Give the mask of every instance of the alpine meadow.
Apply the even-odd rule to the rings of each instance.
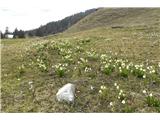
[[[96,9],[92,9],[85,12],[73,15],[59,21],[50,23],[34,30],[24,31],[25,38],[14,37],[13,39],[9,39],[5,38],[1,39],[1,112],[68,112],[83,112],[87,113],[96,112],[100,113],[105,112],[109,113],[113,112],[124,113],[156,113],[160,112],[160,8],[98,8]],[[57,94],[62,87],[69,83],[75,87],[71,101],[66,101],[67,97],[61,101]],[[41,36],[35,36],[38,31]]]

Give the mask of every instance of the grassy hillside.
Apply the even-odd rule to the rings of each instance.
[[[70,27],[67,31],[70,32],[78,32],[78,31],[91,29],[97,27],[104,27],[102,26],[111,27],[119,27],[144,26],[159,26],[160,24],[160,9],[156,8],[119,8],[103,8],[89,15],[76,24]]]
[[[26,31],[25,32],[27,35],[32,37],[35,36],[40,36],[38,37],[46,36],[52,34],[56,34],[64,31],[69,28],[69,27],[73,25],[82,19],[86,16],[96,11],[97,10],[99,9],[90,9],[88,10],[84,11],[86,12],[82,12],[69,16],[64,18],[64,19],[56,21],[50,22],[45,25],[43,25],[38,28],[32,30]]]
[[[142,26],[128,26],[121,28],[114,29],[110,27],[99,27],[92,29],[79,32],[68,32],[56,35],[57,36],[49,36],[42,38],[25,39],[3,40],[1,44],[2,52],[2,83],[2,112],[160,112],[160,47],[160,30],[159,25],[154,25],[150,20]],[[75,103],[58,102],[56,98],[56,94],[59,88],[60,88],[65,84],[70,82],[76,85]],[[124,17],[124,21],[129,20]],[[143,17],[141,19],[145,20]]]

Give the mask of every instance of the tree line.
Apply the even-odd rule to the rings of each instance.
[[[38,37],[46,36],[51,34],[55,34],[61,32],[62,32],[70,27],[74,24],[76,23],[83,18],[88,15],[96,11],[98,9],[91,9],[89,10],[84,11],[86,12],[81,12],[70,16],[58,21],[48,23],[45,25],[41,25],[39,28],[27,31],[25,31],[26,34],[31,37],[34,36],[40,36]]]
[[[1,39],[6,38],[7,38],[7,35],[13,35],[13,38],[25,38],[25,31],[21,30],[18,30],[17,28],[13,31],[15,32],[9,32],[8,28],[9,29],[7,26],[6,29],[4,33],[0,32],[1,36]]]

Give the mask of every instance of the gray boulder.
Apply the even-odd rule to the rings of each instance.
[[[65,101],[70,102],[74,102],[75,87],[75,86],[76,85],[69,83],[63,86],[63,87],[59,89],[56,95],[58,101]]]

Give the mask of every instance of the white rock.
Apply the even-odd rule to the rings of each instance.
[[[64,101],[62,100],[69,102],[74,102],[74,97],[75,89],[75,85],[74,85],[70,83],[69,83],[65,85],[61,88],[59,90],[56,95],[58,101]]]

